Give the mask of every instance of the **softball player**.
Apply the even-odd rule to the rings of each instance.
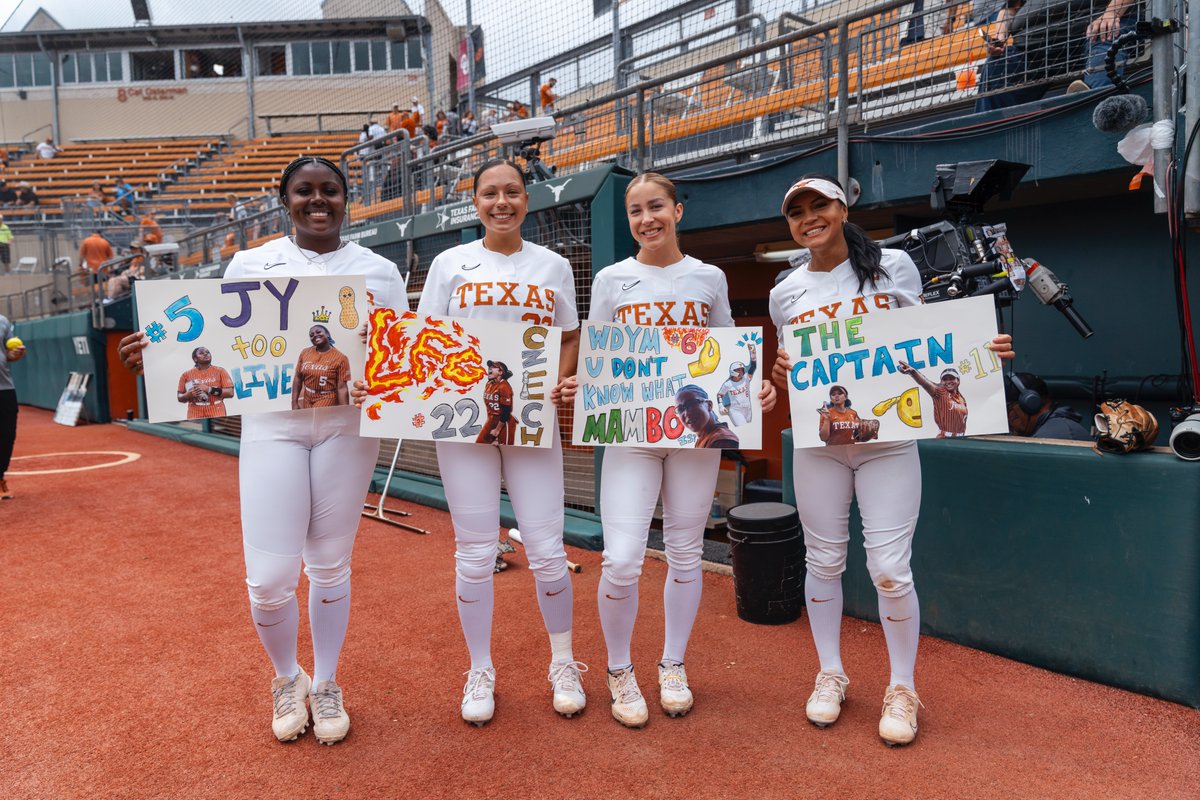
[[[729,379],[722,384],[717,393],[718,407],[721,414],[729,416],[733,426],[747,425],[752,419],[752,405],[749,392],[750,380],[757,370],[756,346],[751,342],[748,346],[749,352],[749,367],[741,361],[736,361],[731,364],[729,370]]]
[[[306,730],[311,709],[314,732],[319,742],[332,744],[346,737],[350,723],[335,675],[350,613],[350,559],[361,510],[378,454],[378,439],[359,437],[358,410],[352,406],[243,415],[239,464],[243,542],[252,617],[259,637],[276,671],[272,686],[274,733],[280,741],[292,741]],[[270,278],[327,275],[364,275],[371,303],[407,310],[405,284],[394,263],[340,237],[347,192],[346,179],[335,164],[320,158],[307,157],[291,162],[281,175],[279,192],[295,227],[295,234],[234,255],[225,272],[225,278]],[[297,663],[299,611],[295,592],[302,564],[309,579],[308,601],[314,663],[312,679]],[[141,331],[123,339],[119,348],[124,365],[135,372],[142,370],[141,351],[148,343]]]
[[[484,397],[484,404],[486,411],[486,419],[476,440],[480,444],[492,444],[513,445],[517,420],[512,416],[513,404],[513,392],[508,380],[513,374],[504,362],[488,360],[487,364],[489,378],[485,386]]]
[[[188,404],[187,419],[196,419],[226,416],[227,412],[223,400],[233,395],[233,383],[227,371],[222,368],[212,365],[212,354],[206,347],[196,347],[192,353],[194,367],[184,372],[179,379],[177,390],[177,401]]]
[[[493,717],[495,673],[490,650],[493,609],[493,576],[499,532],[500,485],[502,476],[517,518],[536,587],[537,599],[551,643],[550,680],[555,710],[568,717],[582,710],[586,702],[579,673],[587,667],[574,659],[571,643],[573,595],[563,544],[564,502],[562,449],[556,425],[549,448],[499,447],[457,442],[436,442],[438,462],[455,531],[457,606],[471,661],[461,707],[462,719],[481,726]],[[524,174],[508,160],[489,161],[476,170],[474,203],[485,232],[483,239],[451,248],[437,256],[431,264],[418,307],[420,315],[485,319],[559,326],[563,330],[559,377],[575,374],[579,336],[573,277],[569,262],[557,254],[521,238],[520,228],[528,209]]]
[[[601,512],[604,535],[602,574],[597,597],[608,654],[608,678],[614,719],[629,727],[642,727],[648,720],[648,709],[635,677],[629,650],[638,608],[638,587],[651,521],[661,491],[663,506],[663,535],[669,567],[664,588],[665,640],[658,672],[661,706],[671,717],[687,713],[694,703],[684,667],[686,649],[700,601],[702,586],[701,559],[705,521],[711,509],[721,454],[720,449],[610,447],[604,450],[601,487]],[[733,327],[725,275],[720,269],[681,253],[675,231],[683,212],[673,182],[661,175],[649,172],[634,179],[627,188],[625,200],[630,231],[640,248],[637,256],[602,269],[594,280],[589,319],[604,322],[711,327]],[[774,407],[775,391],[768,381],[760,393],[764,413]],[[679,390],[683,404],[709,402],[694,392]]]
[[[968,409],[966,401],[959,390],[960,382],[960,374],[954,367],[947,367],[941,372],[939,382],[935,384],[904,361],[899,361],[897,365],[900,372],[910,376],[923,388],[928,392],[934,404],[934,420],[939,429],[938,438],[957,438],[965,436]]]
[[[350,363],[347,357],[333,346],[335,344],[326,325],[317,324],[310,327],[309,336],[312,346],[301,351],[293,374],[292,409],[324,408],[349,404]]]
[[[913,678],[919,638],[919,608],[909,561],[921,496],[920,467],[915,441],[830,446],[794,450],[794,488],[806,546],[806,608],[821,667],[805,711],[811,722],[822,728],[837,720],[849,681],[841,661],[839,637],[843,603],[841,576],[845,568],[849,537],[847,522],[851,500],[857,496],[864,527],[867,566],[877,590],[880,617],[889,653],[891,676],[884,698],[879,734],[888,745],[906,744],[916,738],[919,701]],[[808,175],[796,182],[785,194],[782,208],[793,237],[811,256],[773,289],[768,302],[772,319],[780,331],[780,351],[772,374],[784,388],[792,365],[781,338],[784,325],[888,310],[922,303],[921,281],[914,263],[903,251],[882,249],[848,220],[845,194],[836,180],[824,175]],[[989,345],[1000,358],[1012,358],[1011,337],[1002,334]]]

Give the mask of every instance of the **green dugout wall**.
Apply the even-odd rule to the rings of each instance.
[[[83,415],[85,419],[96,422],[108,422],[110,418],[107,389],[107,367],[105,357],[105,336],[93,327],[91,313],[85,311],[38,319],[15,321],[16,332],[28,348],[26,357],[11,366],[19,402],[47,409],[55,409],[72,371],[91,374],[92,378],[86,396]]]

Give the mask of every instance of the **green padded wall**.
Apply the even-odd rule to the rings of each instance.
[[[1098,454],[1086,446],[972,439],[963,441],[921,441],[923,489],[921,515],[914,543],[913,565],[925,633],[1065,673],[1200,707],[1200,492],[1196,491],[1195,465],[1159,451],[1120,456]],[[864,563],[860,519],[855,509],[851,521],[851,551],[844,583],[847,615],[878,620],[876,596]],[[785,460],[785,502],[794,503],[790,460]],[[790,430],[784,432],[784,451],[792,447]]]
[[[84,419],[95,422],[109,422],[104,335],[92,327],[91,312],[83,311],[70,314],[16,322],[16,332],[29,349],[26,357],[11,366],[19,402],[47,409],[55,409],[72,371],[92,374],[84,408]]]

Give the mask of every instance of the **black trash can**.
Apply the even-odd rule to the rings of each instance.
[[[746,621],[759,624],[787,624],[799,618],[804,606],[804,545],[797,512],[792,505],[764,502],[739,505],[727,511],[728,538],[731,544],[732,567],[738,617]]]

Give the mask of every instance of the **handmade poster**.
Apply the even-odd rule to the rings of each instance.
[[[144,351],[146,398],[150,422],[220,417],[230,415],[349,405],[349,382],[361,377],[366,348],[359,333],[367,318],[365,282],[362,276],[283,277],[267,279],[138,281],[135,287],[139,326],[150,342]]]
[[[365,373],[368,396],[364,402],[360,430],[363,436],[550,448],[556,435],[554,424],[556,411],[549,394],[557,382],[562,329],[534,324],[423,316],[381,307],[370,314],[369,350]]]
[[[1001,361],[985,346],[997,334],[993,300],[990,296],[951,301],[825,321],[817,320],[784,327],[782,344],[792,360],[789,391],[793,440],[797,448],[930,438],[951,438],[1008,431]]]
[[[618,445],[673,448],[730,448],[761,449],[761,411],[759,395],[764,366],[760,361],[762,328],[718,328],[657,327],[587,322],[582,330],[578,373],[579,387],[574,406],[574,445]]]

